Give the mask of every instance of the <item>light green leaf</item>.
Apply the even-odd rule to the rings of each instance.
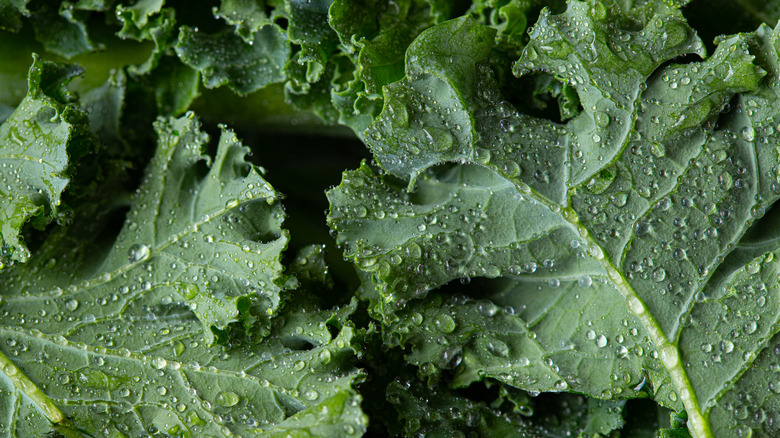
[[[389,322],[405,303],[450,280],[473,276],[534,278],[527,266],[542,267],[547,260],[557,269],[606,284],[637,325],[647,333],[664,368],[646,382],[672,381],[662,403],[683,402],[693,436],[774,435],[773,422],[745,423],[746,411],[761,418],[779,415],[767,385],[757,388],[761,367],[772,365],[773,339],[779,328],[774,298],[780,289],[771,280],[775,257],[766,252],[747,264],[745,255],[732,257],[723,271],[718,269],[753,223],[778,199],[777,106],[778,34],[765,27],[752,34],[720,38],[714,55],[699,62],[666,65],[668,60],[687,53],[703,53],[701,44],[676,10],[659,6],[647,7],[640,27],[624,28],[627,17],[612,3],[571,1],[563,15],[543,13],[518,64],[516,72],[547,71],[576,88],[584,111],[564,125],[519,114],[498,92],[490,70],[485,67],[493,34],[468,19],[453,20],[424,32],[407,52],[407,79],[384,88],[385,108],[365,136],[380,164],[418,192],[406,192],[389,178],[379,179],[366,168],[346,175],[341,187],[331,192],[331,223],[360,267],[375,274],[384,305],[376,305]],[[486,167],[494,180],[463,178],[458,186],[427,168],[451,161]],[[584,259],[601,266],[596,275],[578,266],[564,242],[549,244],[558,229],[567,231]],[[440,61],[464,46],[481,55],[473,59]],[[573,301],[565,310],[576,317],[585,307]],[[455,268],[447,272],[447,254],[457,254]],[[608,328],[605,345],[611,345],[619,332]],[[446,213],[451,206],[462,216],[459,223]],[[735,401],[750,388],[756,399]],[[605,315],[601,320],[616,326],[621,321]],[[362,190],[356,176],[371,183]],[[720,114],[730,100],[732,112]],[[552,332],[563,338],[563,325]],[[382,224],[383,235],[370,234]]]
[[[121,4],[117,5],[116,11],[116,15],[122,24],[122,29],[117,33],[121,37],[126,38],[143,39],[147,31],[158,24],[155,16],[161,13],[164,4],[164,0],[141,0],[130,6],[126,6]]]
[[[54,275],[48,284],[41,279],[18,277],[7,281],[7,289],[20,292],[35,290],[43,292],[69,287],[72,292],[67,300],[48,301],[49,313],[71,306],[100,297],[138,294],[150,289],[164,290],[178,301],[187,303],[203,324],[207,343],[214,343],[213,330],[220,333],[232,322],[239,320],[239,313],[260,313],[244,321],[248,326],[256,317],[265,320],[276,314],[281,303],[280,293],[287,286],[280,262],[281,253],[288,241],[287,233],[280,228],[284,215],[277,201],[279,196],[261,176],[258,169],[243,160],[248,149],[242,146],[231,131],[223,130],[215,159],[202,154],[209,137],[200,131],[197,119],[190,114],[181,118],[157,123],[158,149],[147,170],[147,175],[136,195],[122,231],[104,258],[88,268],[88,276],[77,273],[71,284],[65,284]],[[261,323],[258,328],[262,331],[268,329]]]
[[[52,313],[24,321],[11,317],[4,318],[0,324],[0,331],[5,340],[2,347],[3,378],[0,383],[5,395],[0,407],[4,420],[0,430],[24,436],[47,433],[53,422],[58,430],[82,430],[93,436],[113,437],[164,433],[169,436],[280,436],[325,437],[350,431],[357,437],[365,430],[366,420],[359,407],[360,398],[351,387],[362,379],[362,374],[348,364],[355,354],[352,328],[346,327],[332,337],[325,324],[331,312],[288,312],[287,323],[280,324],[259,346],[238,345],[228,350],[218,347],[207,347],[201,325],[184,306],[159,302],[165,296],[154,289],[143,294],[118,298],[124,305],[107,314],[100,300],[84,301],[68,312],[68,316]],[[32,297],[18,296],[5,301],[11,308]],[[103,316],[96,320],[95,310]]]
[[[12,267],[0,277],[0,335],[4,340],[0,349],[0,389],[0,433],[42,437],[54,428],[67,436],[139,436],[162,434],[169,436],[358,436],[365,431],[367,419],[360,409],[361,398],[353,388],[364,376],[352,365],[359,352],[356,335],[348,320],[356,304],[330,310],[292,303],[262,333],[266,337],[248,336],[245,328],[234,324],[222,331],[226,346],[210,346],[213,334],[204,319],[229,316],[218,308],[205,315],[204,303],[218,302],[224,309],[236,304],[234,292],[253,303],[246,316],[256,318],[267,312],[266,302],[278,303],[279,252],[288,239],[278,225],[283,215],[274,191],[243,158],[247,150],[225,129],[213,160],[201,151],[207,139],[191,114],[182,118],[157,122],[159,146],[118,238],[114,235],[116,222],[124,215],[120,184],[110,179],[93,198],[80,206],[72,224],[52,230],[29,263]],[[209,297],[182,296],[196,287]]]
[[[16,109],[0,126],[0,180],[4,182],[0,186],[0,266],[12,261],[26,262],[30,255],[20,236],[22,226],[33,216],[42,218],[44,223],[56,217],[61,201],[62,194],[69,181],[67,173],[69,157],[76,149],[85,148],[84,136],[86,117],[72,105],[73,100],[65,85],[82,71],[78,67],[42,61],[35,54],[28,76],[28,93]]]

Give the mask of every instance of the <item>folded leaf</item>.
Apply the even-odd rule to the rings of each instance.
[[[348,364],[355,355],[352,329],[346,327],[332,337],[324,323],[332,316],[327,312],[291,312],[286,315],[288,322],[280,325],[259,345],[225,350],[220,347],[208,347],[200,323],[187,308],[177,304],[159,304],[164,294],[154,289],[129,301],[124,296],[117,299],[126,305],[110,315],[104,311],[106,299],[79,302],[62,309],[68,314],[49,314],[21,321],[13,316],[0,320],[0,331],[4,339],[0,357],[6,378],[0,382],[4,392],[0,407],[4,420],[0,427],[4,433],[22,436],[44,436],[53,427],[61,432],[82,430],[110,437],[163,434],[167,436],[283,436],[324,437],[344,434],[358,436],[365,430],[366,420],[359,407],[360,398],[352,388],[363,376]],[[13,306],[31,297],[18,296],[7,300]]]
[[[0,268],[11,261],[25,262],[31,256],[20,236],[22,226],[33,216],[41,217],[44,223],[56,217],[62,194],[69,181],[67,173],[70,154],[88,148],[84,136],[86,129],[86,116],[73,106],[73,99],[65,85],[82,71],[79,67],[42,61],[35,54],[28,75],[28,94],[0,127],[0,223]]]
[[[290,45],[286,36],[278,26],[269,24],[257,31],[252,41],[246,42],[232,31],[227,30],[214,34],[205,34],[193,28],[182,26],[179,30],[179,37],[175,50],[181,61],[201,73],[205,87],[212,88],[226,84],[237,93],[246,94],[262,88],[269,84],[281,82],[285,79],[283,73],[283,68],[290,56]]]
[[[602,282],[634,317],[653,343],[657,354],[675,391],[667,394],[670,405],[679,399],[688,414],[689,428],[695,436],[743,436],[751,432],[774,435],[774,422],[744,422],[749,412],[759,419],[779,415],[767,384],[758,389],[757,376],[773,364],[774,338],[780,328],[774,299],[780,290],[772,280],[775,256],[770,251],[741,266],[731,263],[725,272],[718,269],[753,223],[778,199],[777,110],[778,32],[764,27],[752,34],[721,38],[715,54],[699,62],[666,65],[669,60],[688,53],[703,55],[702,44],[674,9],[647,4],[640,26],[612,3],[571,1],[560,16],[543,12],[515,69],[520,74],[543,70],[574,86],[584,110],[564,125],[519,114],[510,103],[504,102],[487,64],[493,32],[467,19],[454,20],[428,30],[409,48],[405,80],[386,87],[384,111],[364,135],[382,167],[408,180],[410,189],[427,168],[449,162],[469,163],[489,169],[494,182],[464,178],[457,189],[436,180],[420,182],[417,193],[404,193],[399,187],[372,186],[377,195],[366,195],[353,180],[359,175],[375,184],[380,181],[365,169],[350,175],[331,195],[331,222],[359,266],[377,276],[388,321],[399,306],[450,280],[473,276],[526,278],[549,261],[551,272],[575,272],[587,287]],[[581,248],[582,258],[600,266],[596,276],[581,267],[563,238],[556,240],[556,230],[565,230],[573,247]],[[620,332],[609,328],[603,342],[594,329],[596,342],[610,346]],[[445,254],[457,254],[455,268],[448,271]],[[581,315],[585,308],[572,302],[567,312]],[[460,59],[457,46],[479,56]],[[756,398],[738,399],[748,386]],[[617,326],[620,321],[606,315],[601,319]],[[384,234],[370,233],[382,222]],[[732,112],[720,114],[731,100]],[[459,223],[447,213],[463,215]]]
[[[46,50],[68,59],[78,55],[88,53],[98,49],[100,45],[94,44],[89,37],[85,22],[88,16],[88,12],[79,10],[71,2],[63,2],[56,8],[57,3],[38,3],[32,13],[31,20],[35,34],[36,40],[40,42]]]
[[[376,312],[388,325],[384,332],[385,344],[412,347],[406,360],[420,367],[421,373],[435,377],[443,370],[454,369],[455,377],[451,384],[461,388],[488,377],[531,391],[544,392],[569,390],[595,397],[642,397],[650,394],[662,405],[679,406],[678,397],[643,325],[628,309],[600,262],[586,253],[570,223],[517,190],[515,185],[489,170],[474,166],[460,166],[420,176],[415,193],[405,200],[399,188],[390,188],[365,165],[355,172],[347,172],[341,185],[328,193],[332,204],[329,221],[340,237],[349,235],[344,255],[355,258],[359,267],[379,279],[378,296],[371,300]],[[503,276],[507,278],[474,287],[483,299],[476,301],[450,296],[428,296],[423,303],[410,300],[458,278]]]
[[[181,118],[157,122],[158,149],[147,170],[146,177],[137,192],[123,229],[104,258],[95,262],[69,284],[64,284],[60,276],[70,273],[59,271],[57,263],[52,266],[52,273],[40,278],[15,277],[6,282],[8,291],[43,293],[43,297],[27,299],[40,302],[41,309],[52,314],[63,308],[102,297],[126,295],[124,299],[101,309],[110,313],[123,308],[125,300],[151,289],[165,290],[179,301],[187,303],[203,324],[206,340],[210,345],[215,340],[212,331],[222,332],[231,323],[239,320],[241,312],[260,312],[247,321],[247,325],[255,318],[266,320],[277,313],[282,300],[280,294],[287,284],[279,258],[289,239],[280,226],[284,216],[275,191],[260,175],[260,170],[243,160],[248,149],[241,145],[231,131],[223,131],[214,159],[202,153],[209,137],[199,130],[199,123],[193,114]],[[52,300],[45,295],[69,287],[69,296]]]
[[[53,429],[67,436],[96,435],[113,437],[163,434],[167,436],[358,436],[365,431],[367,421],[354,388],[364,375],[352,365],[359,354],[359,339],[348,321],[355,304],[328,311],[290,301],[284,312],[278,312],[280,280],[290,283],[281,273],[280,254],[288,238],[279,227],[283,214],[275,193],[259,174],[259,169],[244,161],[245,149],[230,131],[224,130],[214,158],[202,153],[208,139],[191,113],[179,119],[158,121],[159,145],[117,238],[115,224],[125,214],[121,175],[112,175],[91,199],[83,200],[71,224],[53,229],[39,246],[30,263],[14,266],[1,274],[0,331],[5,342],[0,347],[0,367],[3,371],[0,434],[43,437]],[[278,315],[272,326],[262,324],[261,338],[245,329],[249,320],[260,319]],[[212,324],[221,324],[219,332],[226,346],[213,346]],[[230,323],[238,318],[239,310],[245,312],[244,327]]]
[[[259,30],[265,26],[273,22],[266,12],[267,5],[265,1],[249,0],[222,0],[218,9],[214,8],[214,14],[216,18],[220,18],[224,20],[229,24],[235,27],[235,33],[241,37],[245,42],[250,43],[254,38],[254,34]]]

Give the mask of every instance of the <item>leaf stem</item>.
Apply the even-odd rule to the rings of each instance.
[[[491,169],[497,171],[510,181],[514,182],[520,192],[533,198],[569,222],[582,240],[586,242],[588,253],[600,262],[620,293],[625,299],[630,311],[638,317],[649,333],[658,350],[662,364],[668,371],[679,396],[688,415],[688,426],[694,438],[714,438],[713,433],[699,406],[697,397],[690,383],[689,378],[682,364],[678,348],[669,340],[654,317],[646,308],[644,303],[622,273],[615,267],[602,248],[590,235],[588,231],[580,222],[575,211],[570,208],[564,208],[536,192],[528,185],[504,174],[498,169]]]
[[[0,352],[0,369],[8,378],[16,388],[17,388],[33,402],[48,419],[51,422],[56,424],[65,421],[65,416],[50,398],[31,380],[6,355]]]

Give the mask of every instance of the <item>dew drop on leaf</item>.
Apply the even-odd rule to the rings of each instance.
[[[435,316],[434,323],[438,330],[443,333],[450,333],[454,331],[456,327],[456,323],[451,316],[443,314]]]
[[[136,244],[131,245],[128,251],[128,260],[132,263],[139,262],[145,260],[149,257],[150,251],[149,247],[145,245],[136,243]]]
[[[157,369],[161,369],[165,368],[167,364],[167,360],[161,357],[155,357],[152,362],[153,366]]]
[[[70,299],[65,302],[65,308],[70,311],[74,311],[79,307],[79,303],[76,299]]]
[[[492,354],[496,356],[504,357],[508,356],[509,352],[509,348],[506,343],[500,340],[496,339],[489,339],[487,343],[487,350]]]
[[[666,272],[664,268],[660,267],[655,269],[652,273],[652,280],[655,282],[663,282],[666,277]]]
[[[226,407],[231,407],[237,405],[241,399],[239,395],[232,391],[223,391],[218,394],[216,398],[216,402],[220,405]]]

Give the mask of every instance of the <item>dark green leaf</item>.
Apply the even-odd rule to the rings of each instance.
[[[176,53],[184,63],[200,72],[205,86],[211,89],[226,84],[237,93],[245,94],[255,91],[273,83],[281,82],[285,79],[283,69],[290,56],[290,47],[286,35],[275,25],[267,25],[255,33],[253,41],[246,42],[230,30],[209,35],[185,26],[180,28]]]
[[[93,44],[88,34],[85,22],[88,17],[88,12],[77,10],[71,2],[61,2],[57,10],[54,4],[44,3],[32,11],[31,21],[35,32],[35,37],[44,47],[48,51],[67,58],[97,50],[101,46]]]

